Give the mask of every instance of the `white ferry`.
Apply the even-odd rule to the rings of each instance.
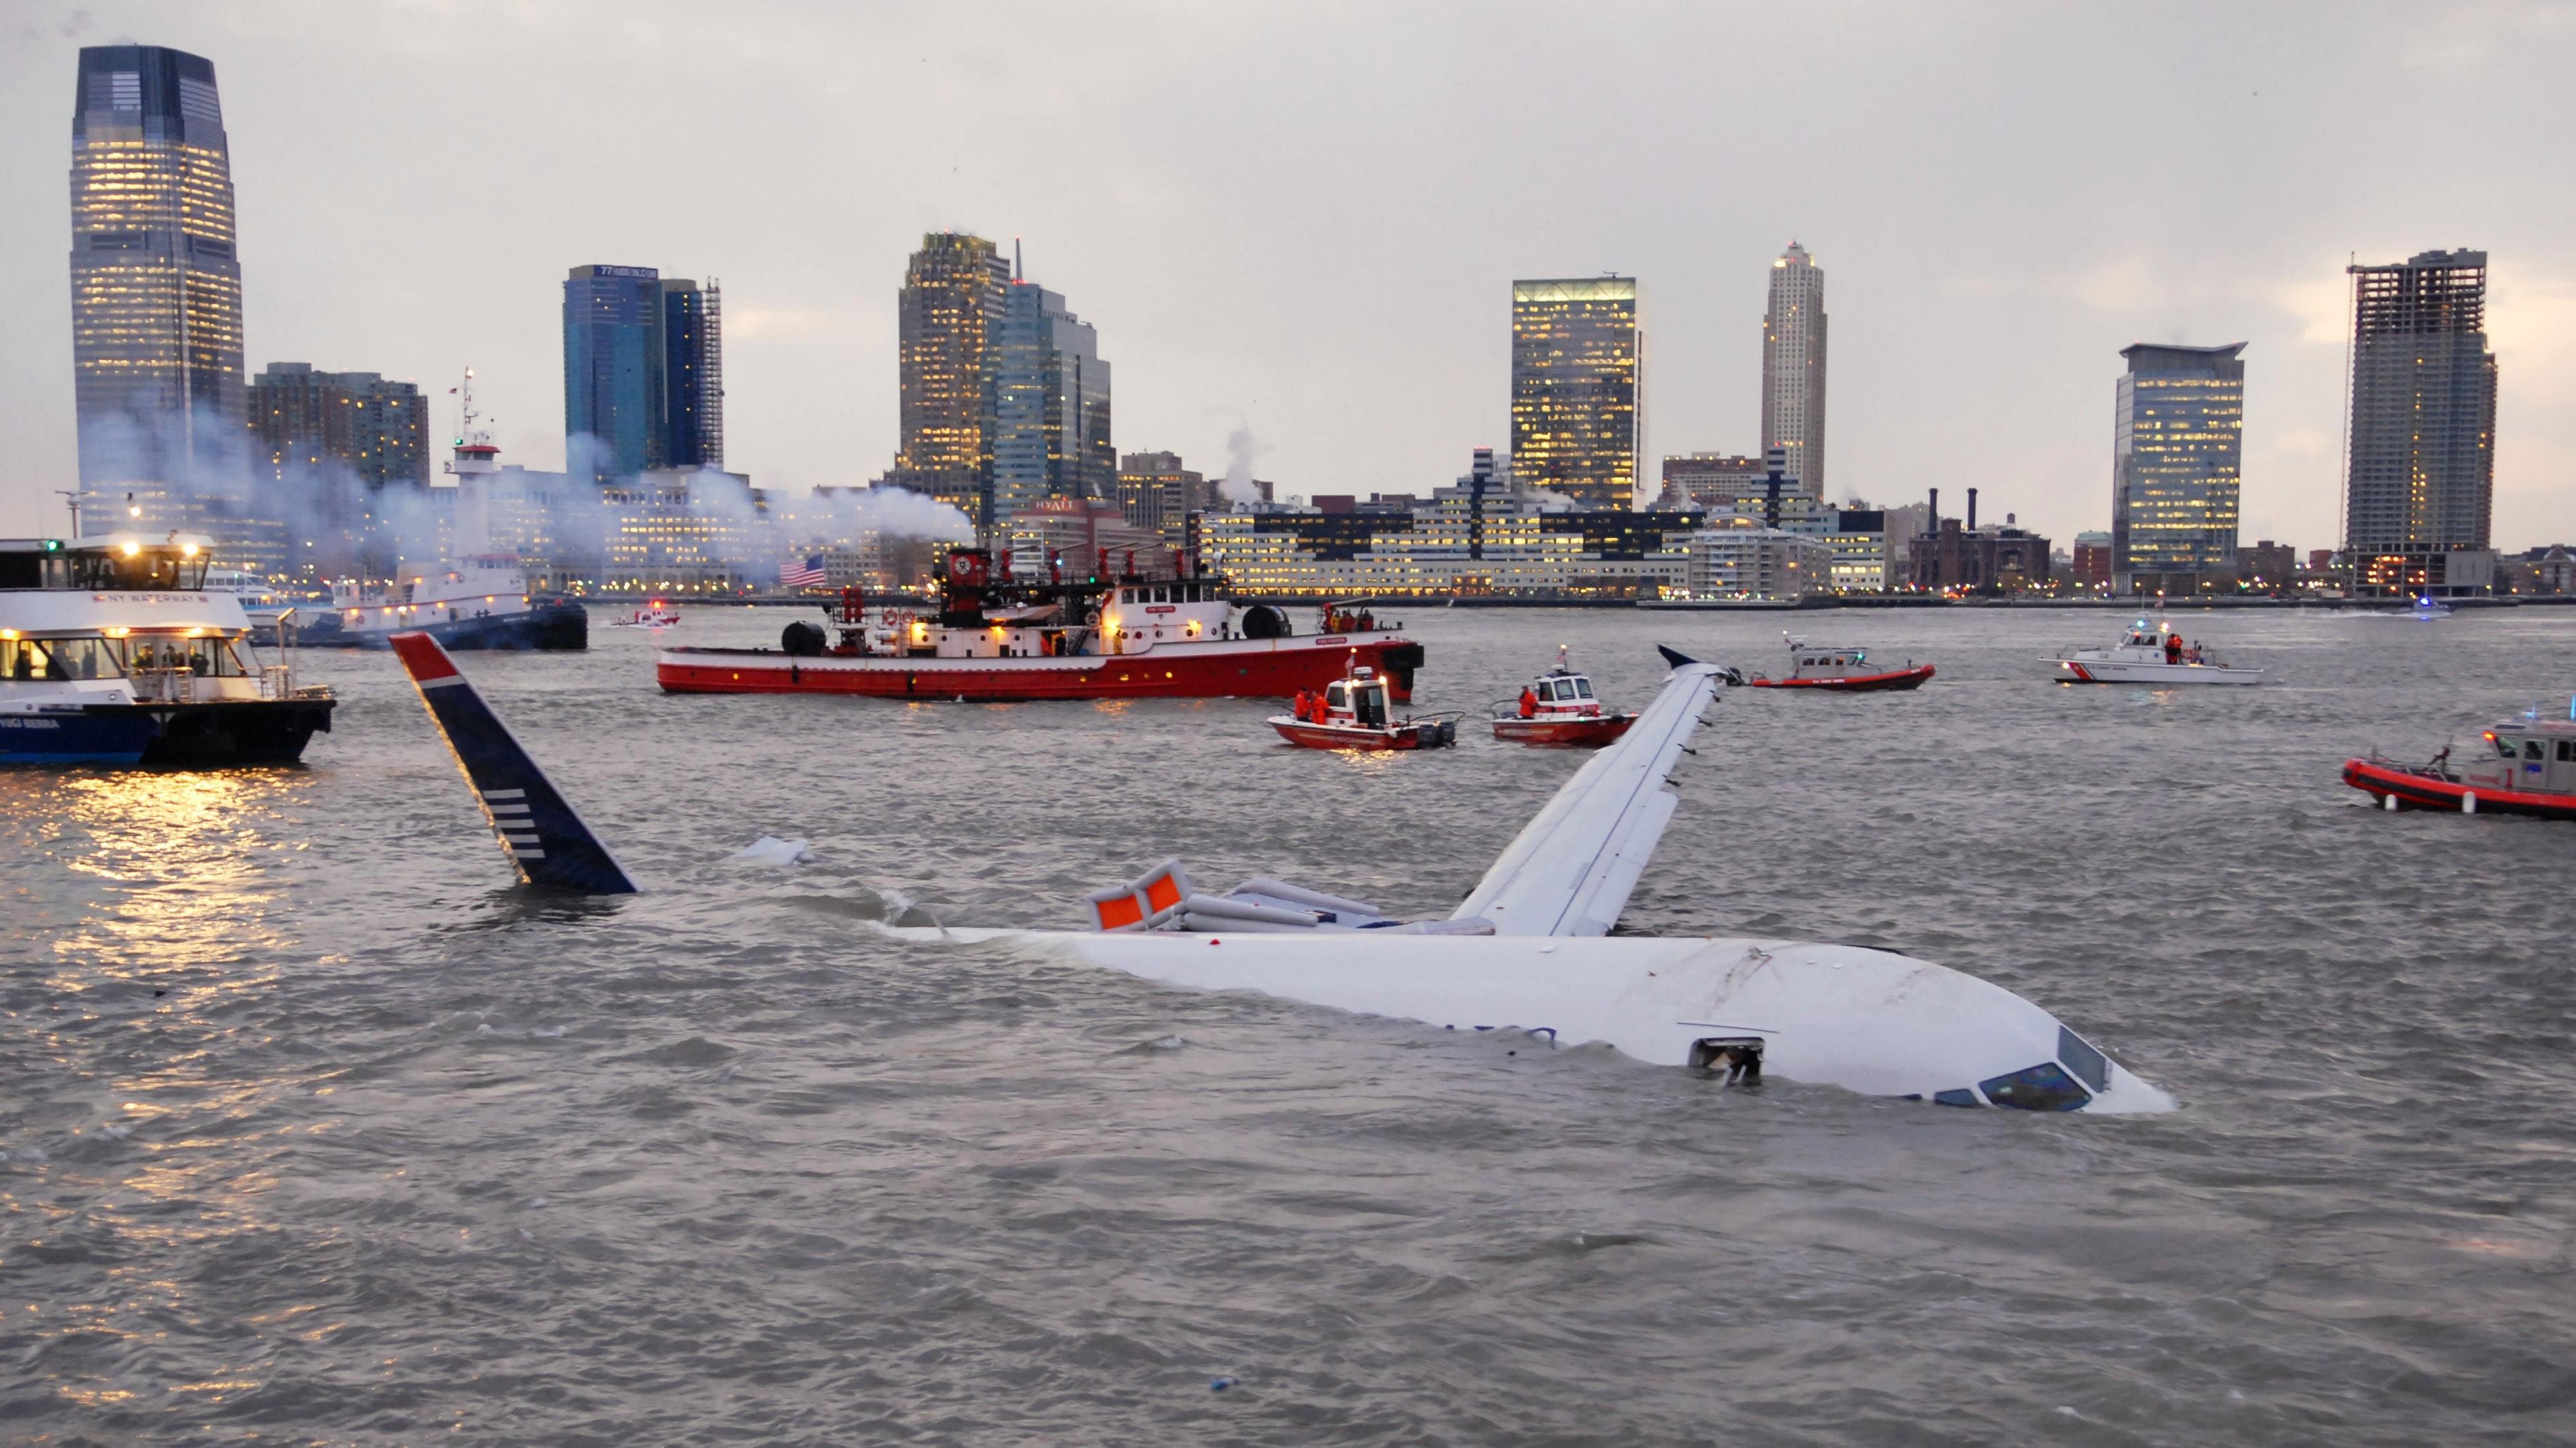
[[[299,642],[310,645],[386,648],[395,632],[426,631],[449,649],[579,650],[587,648],[587,612],[577,600],[531,595],[520,560],[510,554],[478,554],[416,570],[385,589],[367,589],[351,579],[332,584],[331,608],[299,623]]]
[[[297,686],[289,660],[263,663],[251,646],[252,623],[238,594],[206,588],[209,539],[175,532],[158,540],[126,533],[69,540],[0,540],[0,764],[217,765],[293,763],[316,730],[328,731],[335,700],[327,688]]]
[[[2226,664],[2204,644],[2185,639],[2167,623],[2139,618],[2117,644],[2072,648],[2045,662],[2055,665],[2061,683],[2149,684],[2160,687],[2180,685],[2249,685],[2262,683],[2265,670]]]

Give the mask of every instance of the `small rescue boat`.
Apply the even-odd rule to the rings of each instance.
[[[1618,739],[1636,722],[1637,714],[1603,710],[1588,677],[1569,669],[1563,645],[1555,669],[1528,684],[1517,701],[1499,702],[1492,707],[1492,727],[1495,740],[1545,747],[1600,747]]]
[[[674,626],[681,622],[681,616],[677,610],[660,600],[654,600],[646,607],[638,609],[628,616],[611,622],[610,627],[623,628],[644,628],[658,630]]]
[[[1916,689],[1935,675],[1934,665],[1909,663],[1893,670],[1870,661],[1865,649],[1814,646],[1783,633],[1791,659],[1790,673],[1779,680],[1757,673],[1748,682],[1751,687],[1813,689],[1847,692],[1898,691]]]
[[[2343,768],[2344,783],[2368,793],[2385,809],[2425,809],[2472,813],[2502,813],[2576,821],[2576,701],[2571,701],[2569,719],[2541,719],[2536,709],[2523,717],[2501,722],[2482,732],[2480,749],[2472,759],[2454,766],[2447,746],[2425,765],[2402,765],[2378,755],[2348,760]]]
[[[2204,645],[2187,641],[2162,619],[2152,625],[2141,616],[2117,644],[2071,648],[2046,662],[2056,664],[2061,683],[2129,683],[2157,685],[2251,685],[2263,682],[2264,670],[2226,664]]]
[[[1455,745],[1458,710],[1394,720],[1389,713],[1389,680],[1369,666],[1357,666],[1347,678],[1330,682],[1321,695],[1302,695],[1291,713],[1273,716],[1267,720],[1285,741],[1300,747],[1329,750],[1414,750]]]

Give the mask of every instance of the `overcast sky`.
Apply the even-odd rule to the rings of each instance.
[[[77,47],[130,39],[198,52],[217,67],[238,192],[249,370],[278,359],[414,379],[440,399],[469,364],[510,462],[561,464],[560,281],[576,263],[644,264],[725,287],[728,466],[771,488],[865,481],[888,464],[897,433],[895,302],[907,255],[927,228],[1023,239],[1029,273],[1100,330],[1121,450],[1170,449],[1215,473],[1238,425],[1258,439],[1257,473],[1292,493],[1426,490],[1463,472],[1472,446],[1505,444],[1511,279],[1621,271],[1642,279],[1650,453],[1753,450],[1767,263],[1794,238],[1826,269],[1832,489],[1890,502],[1981,485],[1985,508],[2065,538],[2108,523],[2114,381],[2129,342],[2249,343],[2243,535],[2330,547],[2338,528],[2347,263],[2464,245],[2492,253],[2489,327],[2502,369],[2494,538],[2502,548],[2576,539],[2576,16],[2570,5],[1405,4],[841,4],[260,0],[76,5],[10,0],[0,34],[0,259],[13,283],[0,356],[0,533],[55,529],[76,471],[67,295],[67,164]]]

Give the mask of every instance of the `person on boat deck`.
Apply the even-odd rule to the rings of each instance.
[[[2184,643],[2179,635],[2169,635],[2165,636],[2164,647],[2168,664],[2179,664]]]
[[[1302,722],[1308,717],[1310,696],[1308,691],[1301,688],[1292,697],[1292,717]]]
[[[1527,719],[1533,718],[1537,709],[1536,697],[1530,686],[1525,685],[1519,696],[1518,705],[1519,718]]]

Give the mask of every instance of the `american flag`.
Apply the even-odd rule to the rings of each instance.
[[[791,560],[781,563],[778,577],[782,586],[788,588],[801,588],[822,586],[826,580],[822,556],[816,555],[799,561]]]

